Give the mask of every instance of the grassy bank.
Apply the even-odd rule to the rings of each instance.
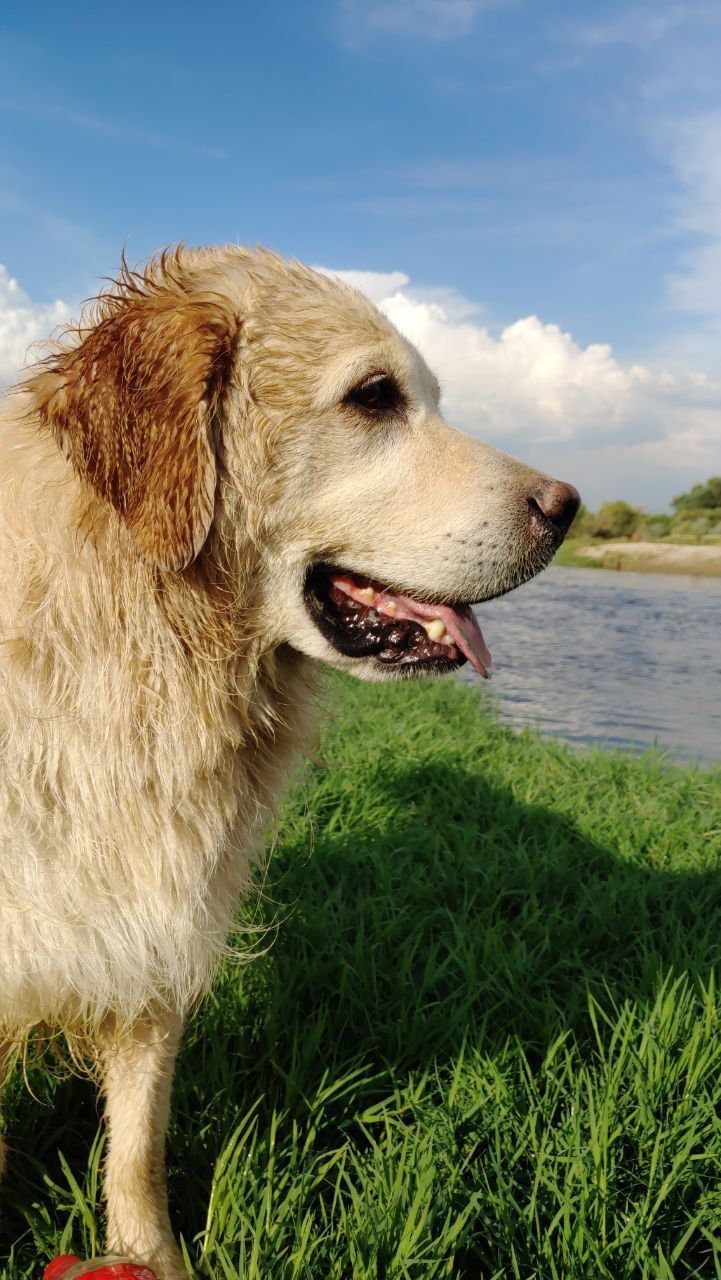
[[[205,1274],[236,1279],[430,1280],[434,1277],[576,1280],[721,1276],[721,1037],[714,971],[721,953],[721,773],[686,770],[609,754],[575,755],[526,733],[517,737],[480,713],[479,693],[450,683],[368,688],[338,679],[330,690],[337,714],[310,779],[287,807],[261,905],[250,917],[269,926],[253,965],[227,965],[214,994],[191,1026],[181,1061],[169,1150],[173,1218]],[[97,1111],[90,1086],[35,1070],[30,1079],[40,1107],[14,1082],[6,1116],[13,1146],[0,1254],[11,1252],[3,1277],[32,1277],[53,1248],[94,1248],[101,1219],[97,1195]]]
[[[700,545],[673,543],[666,541],[603,541],[580,537],[566,540],[557,553],[554,562],[567,567],[594,568],[650,573],[677,574],[688,576],[721,577],[721,544]]]

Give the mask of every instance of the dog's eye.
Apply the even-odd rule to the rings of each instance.
[[[384,375],[375,375],[362,384],[354,388],[346,397],[347,402],[370,414],[379,415],[397,411],[404,405],[404,398],[397,384],[391,377]]]

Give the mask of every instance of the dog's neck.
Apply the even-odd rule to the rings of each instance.
[[[69,946],[68,990],[74,993],[67,1009],[56,1007],[57,993],[38,979],[35,995],[19,994],[18,1020],[100,1018],[111,1005],[130,1019],[159,994],[182,1010],[202,992],[221,953],[239,895],[251,889],[253,863],[294,763],[307,753],[315,719],[315,665],[286,645],[264,651],[252,623],[253,600],[236,592],[231,601],[208,566],[174,575],[161,573],[132,553],[117,519],[88,503],[76,481],[61,471],[55,459],[16,450],[0,478],[0,728],[7,778],[23,777],[23,789],[0,790],[0,808],[12,837],[0,875],[0,893],[5,875],[20,909],[30,911],[36,890],[33,868],[41,850],[47,894],[70,916],[68,860],[93,871],[83,883],[87,909],[113,940],[113,958],[89,969],[84,960],[85,934]],[[184,960],[169,974],[156,970],[157,958],[179,950]],[[117,927],[119,904],[128,904],[128,937]],[[107,983],[98,985],[98,973],[107,969]]]
[[[230,565],[227,536],[212,537],[197,563],[179,574],[163,570],[140,558],[118,517],[79,482],[49,436],[31,433],[18,418],[5,429],[0,495],[0,547],[6,579],[4,601],[0,601],[0,630],[44,663],[73,720],[82,715],[82,671],[90,646],[100,668],[109,668],[126,688],[123,715],[170,744],[181,734],[198,746],[198,768],[212,768],[211,760],[247,747],[246,760],[252,759],[253,750],[278,753],[286,765],[290,740],[305,735],[306,729],[296,732],[293,719],[307,725],[316,681],[315,664],[286,645],[268,648],[260,623],[259,566],[250,547]],[[67,641],[61,650],[57,644],[57,625]]]

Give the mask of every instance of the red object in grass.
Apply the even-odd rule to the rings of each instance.
[[[99,1258],[83,1261],[74,1255],[66,1254],[53,1259],[46,1268],[43,1275],[43,1280],[73,1280],[77,1277],[89,1276],[94,1280],[158,1280],[157,1276],[148,1268],[124,1258],[114,1257]]]

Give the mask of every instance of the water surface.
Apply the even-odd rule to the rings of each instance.
[[[656,744],[675,759],[709,762],[721,760],[721,579],[699,578],[552,567],[539,577],[504,598],[479,606],[477,613],[494,658],[493,690],[503,717],[518,726],[528,724],[575,744],[593,744],[637,750]]]

